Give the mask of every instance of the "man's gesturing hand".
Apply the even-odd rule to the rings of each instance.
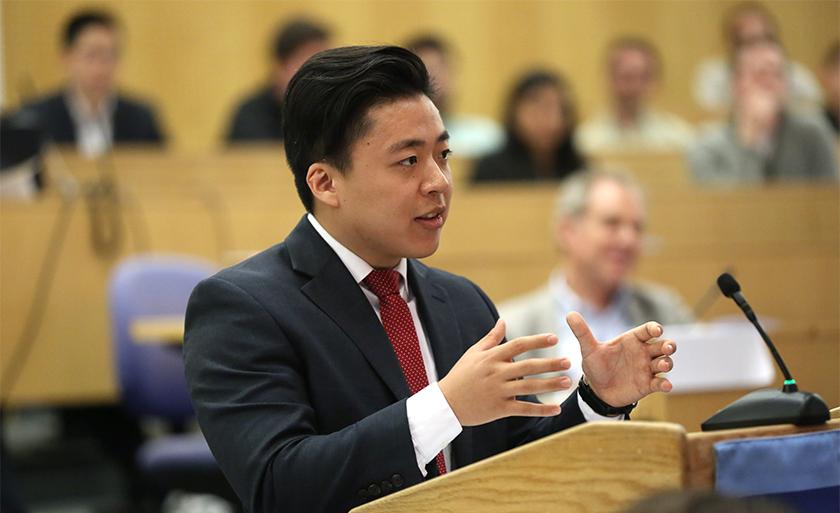
[[[656,374],[669,371],[673,368],[673,362],[670,356],[677,350],[674,341],[657,339],[663,334],[662,326],[655,322],[649,322],[624,333],[606,343],[599,343],[594,337],[582,316],[576,312],[572,312],[567,315],[566,321],[580,344],[583,359],[582,363],[583,371],[591,388],[601,400],[614,407],[621,407],[635,402],[653,392],[659,391],[668,392],[673,388],[669,380]]]
[[[505,324],[500,319],[487,335],[467,350],[446,376],[439,383],[440,389],[462,426],[480,425],[501,418],[512,416],[556,416],[560,411],[560,405],[539,404],[517,400],[516,396],[528,395],[567,389],[572,384],[568,377],[520,379],[526,376],[569,369],[570,363],[566,358],[540,358],[512,361],[514,357],[527,351],[551,346],[557,343],[557,335],[545,334],[521,337],[500,345],[505,335]]]

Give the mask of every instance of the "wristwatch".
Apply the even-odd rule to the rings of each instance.
[[[627,415],[634,409],[637,403],[633,403],[622,407],[614,407],[608,404],[598,397],[587,382],[585,374],[580,379],[578,387],[578,395],[598,414],[604,416],[610,416]]]

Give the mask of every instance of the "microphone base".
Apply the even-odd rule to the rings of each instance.
[[[720,410],[701,425],[702,431],[709,431],[779,424],[811,425],[824,423],[828,421],[830,416],[827,405],[818,394],[800,391],[794,392],[786,392],[773,389],[763,389],[748,394]]]

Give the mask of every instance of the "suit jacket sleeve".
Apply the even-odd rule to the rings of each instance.
[[[369,485],[400,475],[406,486],[422,481],[416,461],[407,421],[405,400],[399,401],[340,430],[320,435],[317,415],[308,401],[306,381],[298,354],[278,322],[251,294],[229,281],[215,276],[202,282],[193,293],[187,311],[184,353],[187,377],[199,421],[223,471],[249,512],[321,512],[346,511],[364,502],[360,491]]]

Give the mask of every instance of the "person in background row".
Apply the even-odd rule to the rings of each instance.
[[[738,47],[751,41],[769,38],[781,41],[779,27],[773,15],[759,2],[741,2],[730,8],[724,18],[723,35],[724,44],[730,60]],[[694,96],[698,105],[709,111],[720,112],[729,108],[732,100],[731,93],[731,70],[725,58],[719,57],[703,61],[697,68],[694,84]],[[812,73],[803,65],[796,62],[790,62],[786,74],[792,99],[794,104],[815,107],[821,104],[819,87]]]
[[[836,135],[840,135],[840,101],[840,40],[836,40],[831,46],[825,56],[821,71],[821,80],[825,93],[824,113],[827,120],[833,129]]]
[[[257,91],[244,99],[237,106],[226,133],[226,139],[228,143],[283,141],[282,116],[282,106],[287,84],[295,73],[308,58],[330,46],[330,33],[323,25],[304,19],[296,19],[280,27],[274,39],[272,51],[272,66],[267,84]]]
[[[571,90],[565,78],[551,71],[536,69],[525,74],[518,80],[509,96],[505,113],[505,128],[507,141],[501,150],[482,159],[477,164],[472,177],[474,182],[506,181],[527,181],[551,179],[561,179],[575,171],[585,167],[585,160],[575,146],[574,137],[576,122],[576,111]]]
[[[610,44],[607,51],[606,72],[610,103],[609,110],[601,113],[581,125],[579,132],[580,147],[587,153],[606,151],[639,150],[682,150],[690,144],[693,134],[690,125],[675,115],[656,110],[649,104],[662,77],[662,63],[658,52],[654,46],[642,38],[629,36],[619,38]]]
[[[568,376],[574,385],[580,380],[582,355],[574,335],[565,323],[565,311],[577,311],[583,314],[597,338],[612,337],[635,325],[654,319],[666,325],[693,322],[693,315],[677,294],[663,287],[651,284],[632,283],[628,280],[641,254],[646,223],[645,203],[642,189],[629,175],[610,171],[584,171],[568,178],[558,193],[552,220],[552,231],[556,246],[565,259],[563,265],[552,272],[547,283],[538,289],[499,305],[500,316],[507,324],[507,336],[512,339],[527,333],[553,332],[559,336],[558,345],[524,353],[520,358],[544,358],[562,355],[571,361],[569,370],[540,376]],[[569,395],[569,389],[541,394],[537,397],[546,404],[561,402]]]
[[[100,156],[117,143],[163,143],[164,139],[153,111],[148,105],[128,98],[117,92],[116,82],[121,50],[121,38],[117,19],[104,11],[84,11],[72,16],[65,26],[62,42],[62,59],[66,73],[67,83],[61,90],[26,104],[14,116],[17,122],[39,126],[56,143],[75,143],[82,154],[91,157]]]
[[[783,48],[773,39],[751,40],[736,51],[733,62],[733,107],[728,123],[709,128],[689,151],[688,159],[696,181],[705,183],[724,184],[752,183],[781,180],[838,180],[838,171],[834,143],[830,130],[821,116],[795,112],[787,106],[787,82],[785,78],[786,61]]]
[[[418,35],[408,41],[405,47],[420,57],[429,72],[434,89],[432,99],[439,111],[450,135],[450,143],[455,156],[466,158],[477,158],[498,150],[504,142],[504,132],[494,120],[475,115],[455,114],[452,110],[454,92],[453,81],[453,71],[454,65],[451,51],[447,43],[434,34]]]

